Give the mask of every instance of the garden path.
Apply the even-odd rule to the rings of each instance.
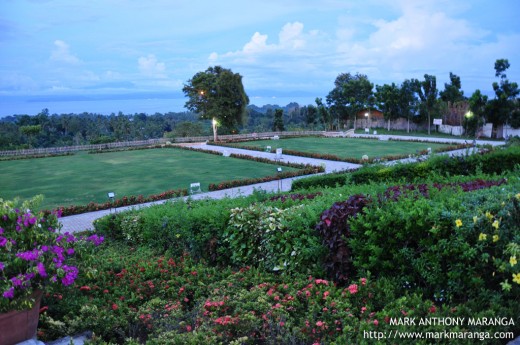
[[[197,194],[190,197],[193,199],[201,199],[205,198],[218,199],[226,197],[233,197],[250,195],[256,190],[262,190],[268,192],[281,192],[290,191],[293,180],[307,176],[309,175],[297,177],[262,183],[228,189]],[[93,222],[97,219],[115,212],[121,212],[130,209],[137,209],[167,202],[168,200],[159,201],[107,210],[103,210],[64,217],[60,219],[62,226],[62,232],[78,232],[93,229]],[[285,162],[309,164],[318,166],[323,164],[327,173],[360,167],[360,165],[351,163],[309,158],[283,154],[283,161]],[[182,144],[186,146],[221,152],[227,151],[231,153],[246,154],[252,156],[267,158],[273,160],[277,154],[264,152],[209,145],[202,143],[194,143],[190,144]],[[407,140],[416,140],[438,142],[458,142],[463,143],[468,141],[461,139],[457,139],[391,136],[387,136]],[[490,141],[478,140],[477,144],[481,145],[490,144],[494,146],[500,145],[504,145],[504,141]],[[457,150],[444,153],[450,155],[463,155],[468,153],[468,150]],[[374,137],[373,135],[355,134],[356,137]],[[406,162],[415,160],[415,158],[410,158],[399,161]],[[394,164],[398,161],[394,161],[387,164]]]

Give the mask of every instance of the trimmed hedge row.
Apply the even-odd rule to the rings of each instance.
[[[346,173],[342,173],[310,177],[294,181],[292,185],[292,190],[341,186],[349,184],[360,184],[396,181],[402,180],[409,181],[420,179],[425,179],[434,174],[438,174],[442,176],[452,176],[461,175],[466,176],[475,174],[480,171],[486,174],[500,174],[506,171],[513,171],[516,165],[520,163],[520,146],[513,146],[508,148],[501,148],[467,156],[447,157],[449,156],[434,156],[424,161],[415,163],[401,163],[390,166],[380,165],[366,166],[356,170],[352,170]]]

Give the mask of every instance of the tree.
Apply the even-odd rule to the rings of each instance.
[[[466,115],[464,119],[466,129],[468,133],[476,136],[478,130],[484,122],[484,116],[486,108],[488,102],[488,98],[486,95],[482,95],[481,91],[477,89],[472,95],[469,100],[469,111]]]
[[[421,110],[427,115],[428,121],[428,134],[431,134],[431,116],[436,106],[438,91],[436,85],[436,77],[432,75],[424,74],[424,81],[415,80],[414,83],[416,87],[416,91],[421,101]]]
[[[402,83],[400,88],[399,103],[399,109],[400,114],[408,120],[407,132],[409,133],[410,129],[410,121],[411,117],[415,115],[417,110],[418,104],[418,100],[416,94],[414,82],[413,80],[407,80]]]
[[[323,102],[321,98],[316,98],[315,101],[317,106],[317,110],[318,116],[321,120],[324,126],[325,130],[331,129],[332,127],[332,119],[329,111],[325,105],[324,106]]]
[[[315,106],[311,104],[306,107],[305,117],[305,121],[307,125],[310,125],[312,130],[314,130],[317,123],[319,119],[318,120],[318,115],[317,110]]]
[[[284,131],[283,112],[283,110],[281,109],[276,109],[274,115],[273,127],[273,131]]]
[[[400,98],[400,90],[398,86],[393,83],[390,85],[385,83],[383,86],[377,85],[376,88],[376,93],[375,95],[379,109],[383,112],[385,120],[388,120],[388,131],[390,128],[391,120],[396,119],[400,116],[400,110],[399,106]]]
[[[358,112],[362,111],[364,109],[372,107],[374,102],[374,98],[372,90],[374,86],[368,79],[366,75],[360,74],[352,75],[349,73],[342,73],[335,79],[335,88],[326,96],[326,101],[334,118],[338,119],[355,118]]]
[[[510,82],[507,78],[505,72],[510,66],[508,59],[498,59],[495,63],[495,75],[500,78],[500,82],[494,82],[492,85],[495,92],[495,98],[489,102],[490,109],[489,114],[491,122],[496,126],[504,124],[510,124],[515,128],[520,127],[520,113],[517,96],[519,95],[520,91],[516,82]]]
[[[461,82],[460,77],[450,72],[450,83],[445,83],[445,89],[439,93],[441,99],[446,102],[453,103],[462,101],[465,99],[463,91],[461,89]]]
[[[210,67],[205,71],[196,73],[184,86],[183,89],[184,94],[189,98],[185,105],[186,109],[199,113],[200,119],[211,119],[213,127],[214,140],[217,141],[217,126],[222,126],[231,130],[236,129],[239,124],[243,123],[249,99],[244,89],[242,82],[242,76],[220,66]]]

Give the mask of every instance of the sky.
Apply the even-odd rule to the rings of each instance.
[[[259,1],[237,0],[96,0],[82,1],[60,0],[0,0],[0,103],[15,99],[70,101],[96,99],[183,98],[182,87],[196,73],[218,65],[240,74],[251,105],[275,104],[292,99],[304,104],[313,104],[316,97],[324,98],[334,87],[334,80],[341,73],[365,73],[374,85],[399,83],[412,78],[423,79],[424,74],[436,75],[438,90],[443,90],[451,72],[460,76],[465,95],[470,96],[477,88],[492,96],[492,84],[495,80],[494,61],[506,57],[511,66],[506,72],[509,80],[520,82],[520,0],[265,0]],[[183,102],[179,102],[177,110],[182,111]]]

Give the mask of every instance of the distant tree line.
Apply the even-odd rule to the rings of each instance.
[[[316,98],[315,104],[301,106],[297,103],[291,103],[284,107],[276,105],[267,105],[260,107],[253,105],[246,106],[249,101],[243,89],[240,75],[219,66],[209,68],[205,71],[197,73],[184,87],[183,91],[189,99],[185,107],[191,111],[182,113],[128,114],[123,113],[104,115],[91,113],[71,114],[50,114],[46,108],[36,115],[15,115],[0,119],[0,150],[41,147],[51,147],[149,139],[163,137],[170,138],[216,134],[217,124],[221,134],[292,130],[343,130],[346,123],[355,119],[358,113],[367,109],[379,109],[390,127],[391,121],[402,118],[418,123],[426,123],[429,131],[434,118],[450,118],[450,113],[456,113],[457,121],[464,126],[468,134],[473,135],[485,122],[491,122],[495,127],[506,124],[516,128],[520,127],[520,108],[518,83],[509,81],[506,72],[510,65],[508,59],[497,59],[494,67],[497,81],[492,84],[495,95],[491,100],[478,89],[468,98],[462,91],[460,77],[450,72],[450,82],[444,84],[444,90],[438,90],[436,76],[425,74],[423,80],[407,79],[398,85],[394,83],[374,86],[364,74],[340,73],[334,83],[334,87],[324,99]]]

